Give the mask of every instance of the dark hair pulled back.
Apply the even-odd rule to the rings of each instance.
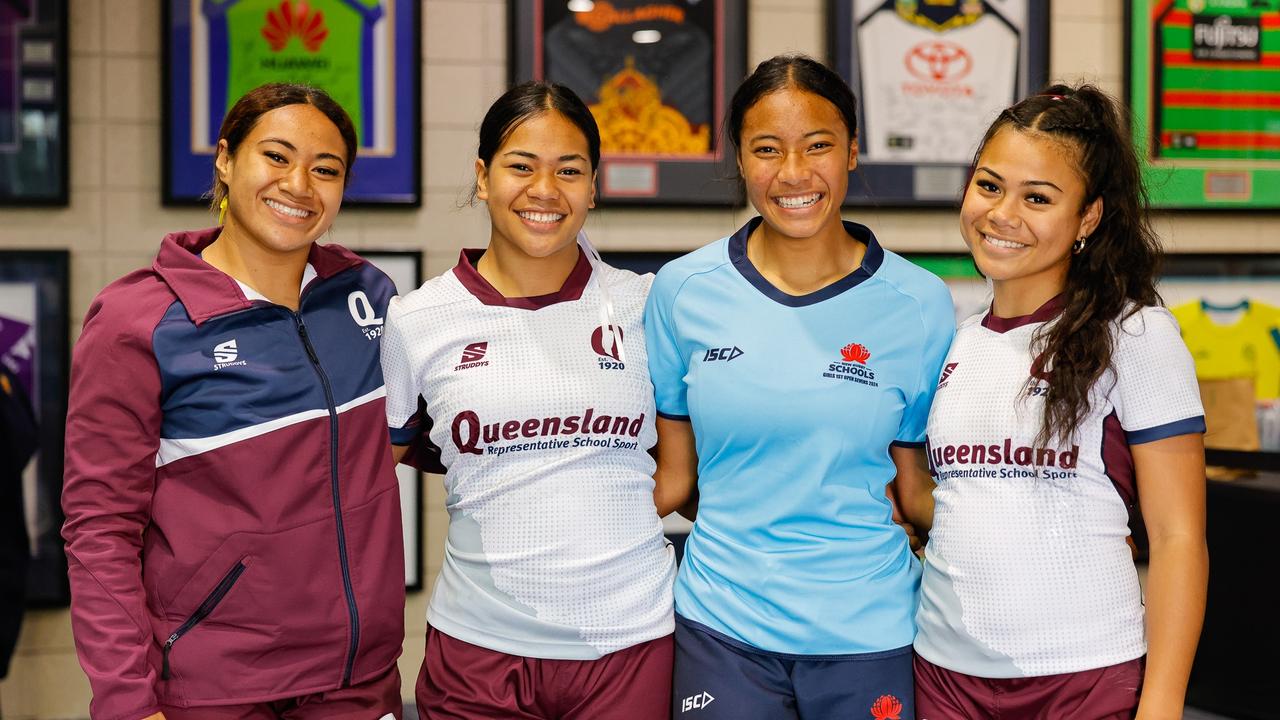
[[[1115,326],[1142,307],[1161,303],[1155,285],[1161,257],[1160,243],[1147,218],[1147,195],[1141,179],[1140,165],[1129,133],[1129,117],[1120,104],[1094,85],[1053,84],[1002,112],[987,131],[975,157],[975,167],[985,145],[999,132],[1007,130],[1043,135],[1063,143],[1086,187],[1081,212],[1100,197],[1103,204],[1101,219],[1081,252],[1071,255],[1064,292],[1065,307],[1057,322],[1041,327],[1031,341],[1039,368],[1051,371],[1039,441],[1070,439],[1090,408],[1089,390],[1112,365]]]
[[[534,81],[529,81],[513,87],[497,99],[487,111],[480,126],[478,151],[477,156],[487,167],[503,143],[518,126],[528,120],[549,111],[558,112],[581,130],[587,141],[591,166],[594,172],[599,166],[601,141],[598,126],[589,109],[577,94],[564,85]]]
[[[290,105],[305,104],[313,106],[333,122],[344,142],[346,171],[343,176],[344,188],[349,184],[352,169],[358,148],[358,140],[354,124],[345,110],[322,89],[300,84],[282,83],[269,83],[258,86],[238,99],[225,116],[218,135],[219,139],[227,141],[229,155],[233,155],[263,115],[273,110]],[[210,193],[212,199],[211,206],[216,210],[228,193],[227,185],[221,180],[215,167],[213,187]]]
[[[736,150],[741,148],[741,134],[746,114],[765,95],[788,88],[793,88],[814,94],[827,100],[834,105],[844,121],[851,142],[857,136],[856,97],[840,75],[827,66],[804,54],[785,54],[773,57],[760,63],[751,74],[739,85],[732,98],[727,119],[727,133]]]

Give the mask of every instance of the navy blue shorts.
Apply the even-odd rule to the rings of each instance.
[[[675,650],[672,718],[679,720],[817,720],[828,718],[866,718],[870,720],[915,720],[911,646],[882,652],[850,655],[795,655],[759,650],[677,615],[675,630]]]

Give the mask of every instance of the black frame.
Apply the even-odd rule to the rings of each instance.
[[[716,6],[716,38],[713,46],[715,85],[711,94],[715,110],[710,123],[711,154],[686,157],[656,154],[604,154],[599,169],[596,200],[602,205],[664,207],[741,206],[745,199],[739,189],[735,159],[729,143],[720,131],[734,90],[747,73],[747,0],[701,0]],[[543,34],[544,5],[557,0],[521,0],[509,3],[509,79],[513,84],[529,80],[545,80],[567,84],[590,105],[594,88],[576,87],[569,79],[546,77],[540,52]],[[651,181],[645,187],[613,188],[610,179],[614,171],[621,173],[632,172]]]
[[[36,458],[37,486],[36,508],[43,531],[34,540],[34,555],[30,560],[27,582],[27,604],[32,607],[66,607],[70,599],[65,552],[60,534],[63,521],[61,506],[64,454],[64,435],[69,379],[69,253],[64,250],[0,250],[0,284],[33,284],[36,293],[35,330],[38,364],[32,367],[36,377],[37,392],[30,398],[38,416],[40,444]],[[10,349],[0,348],[0,357]]]
[[[851,179],[844,206],[867,206],[888,208],[955,207],[969,176],[970,162],[870,162],[861,159]],[[858,100],[858,120],[860,129],[866,127],[862,78],[855,61],[858,51],[856,34],[853,30],[854,0],[829,0],[827,8],[828,61],[849,84]],[[1038,0],[1021,0],[1026,7],[1027,25],[1017,78],[1019,99],[1037,90],[1047,82],[1049,69],[1050,17],[1049,4]],[[867,146],[865,136],[859,133],[859,154],[865,154]],[[939,184],[949,189],[943,193],[932,186]],[[992,108],[991,120],[1001,108]],[[980,138],[975,136],[972,143],[976,146]],[[893,2],[884,2],[885,7],[893,6]]]
[[[398,199],[365,198],[360,196],[360,177],[380,175],[378,167],[371,167],[369,163],[382,158],[370,158],[361,163],[358,155],[344,199],[344,206],[354,208],[419,208],[423,202],[423,179],[422,154],[423,132],[422,109],[422,32],[422,2],[418,0],[387,0],[409,15],[408,19],[396,21],[406,28],[409,38],[407,54],[411,61],[395,63],[395,72],[406,77],[413,97],[399,99],[408,106],[405,111],[398,111],[395,129],[397,149],[396,160],[406,160],[410,166],[409,187],[397,188]],[[190,42],[190,31],[183,32],[174,26],[174,3],[189,5],[192,0],[162,0],[161,44],[162,72],[161,97],[162,108],[161,185],[162,204],[166,206],[203,206],[209,201],[204,192],[196,194],[174,192],[175,161],[173,147],[175,124],[173,75],[176,66],[186,67],[187,62],[175,63],[175,38],[185,39],[184,49]],[[202,175],[211,185],[213,155],[208,155],[208,172]]]
[[[32,79],[39,78],[52,81],[54,88],[52,111],[56,116],[57,126],[56,141],[45,148],[29,148],[29,153],[39,156],[54,172],[50,182],[37,193],[16,193],[4,179],[8,172],[10,159],[15,153],[0,151],[0,206],[65,206],[69,204],[70,166],[69,129],[70,125],[69,100],[68,0],[34,0],[35,11],[52,12],[55,17],[48,21],[42,20],[40,34],[51,38],[55,44],[51,63],[38,65]],[[31,174],[27,169],[14,168],[25,175]],[[39,103],[47,110],[50,103]],[[22,90],[18,89],[20,105]],[[19,147],[25,144],[19,138]],[[30,77],[24,72],[23,78]]]
[[[421,591],[424,587],[424,515],[422,509],[424,480],[421,472],[407,465],[397,463],[396,470],[401,490],[401,506],[402,520],[409,540],[406,544],[406,569],[405,586],[407,591]],[[358,254],[390,276],[393,281],[410,271],[413,277],[400,277],[401,282],[397,284],[397,294],[404,295],[420,286],[423,281],[423,260],[421,252],[388,250],[357,250]],[[398,271],[391,263],[412,262],[411,270]],[[403,502],[407,494],[411,499],[410,503]]]

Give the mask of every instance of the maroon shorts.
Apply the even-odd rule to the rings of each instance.
[[[427,632],[425,658],[416,686],[416,699],[421,720],[491,720],[495,718],[530,720],[556,719],[573,720],[668,720],[671,703],[673,643],[671,635],[605,655],[601,659],[584,661],[527,658],[490,650],[458,640],[429,627]]]
[[[403,712],[398,668],[394,663],[385,674],[346,688],[311,694],[269,702],[248,704],[191,707],[161,706],[166,720],[326,720],[344,718],[365,718],[377,720],[388,717],[401,720]]]
[[[1143,678],[1144,657],[1116,665],[1078,672],[1025,678],[989,679],[964,674],[939,667],[916,655],[914,665],[917,719],[922,720],[971,720],[975,718],[998,718],[1002,720],[1056,720],[1062,718],[1077,720],[1129,720],[1135,716]]]

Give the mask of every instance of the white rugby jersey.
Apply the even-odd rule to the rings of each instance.
[[[481,251],[464,251],[458,266],[390,304],[381,352],[393,442],[407,443],[418,430],[419,398],[424,400],[430,440],[441,449],[450,522],[443,565],[428,608],[428,623],[451,637],[507,654],[554,659],[590,659],[672,633],[674,560],[652,500],[654,461],[647,451],[656,443],[653,390],[647,368],[641,315],[652,278],[601,265],[624,343],[621,354],[602,338],[600,290],[584,253],[559,293],[531,298],[505,298],[474,270]]]
[[[925,659],[947,669],[987,678],[1031,677],[1100,668],[1138,658],[1146,653],[1143,602],[1127,539],[1130,510],[1137,501],[1131,445],[1205,430],[1193,363],[1171,314],[1163,308],[1145,307],[1122,323],[1115,339],[1113,366],[1091,391],[1092,410],[1070,442],[1035,448],[1047,382],[1030,377],[1032,362],[1029,346],[1033,331],[1062,311],[1057,297],[1028,317],[1001,319],[988,314],[973,316],[961,324],[946,360],[928,422],[927,450],[935,483],[935,516],[927,547],[915,650]]]

